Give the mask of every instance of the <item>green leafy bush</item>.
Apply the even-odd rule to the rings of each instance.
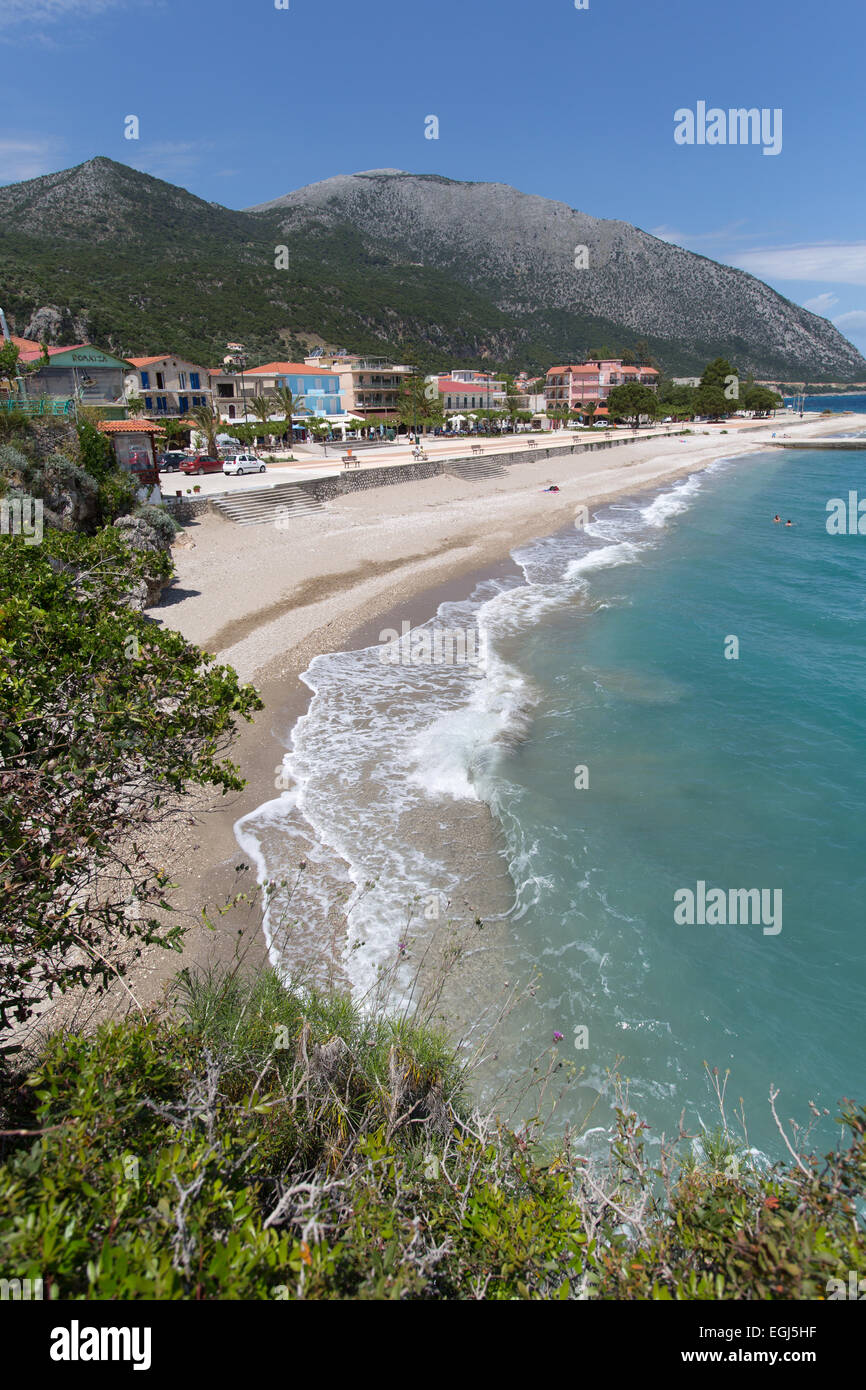
[[[113,447],[108,437],[100,432],[92,421],[85,418],[79,418],[76,428],[79,446],[79,457],[82,468],[100,483],[119,469]]]
[[[147,504],[136,509],[135,515],[146,521],[162,540],[165,544],[170,545],[182,528],[165,508]]]
[[[644,1124],[621,1105],[607,1155],[576,1155],[571,1140],[555,1146],[530,1124],[515,1132],[473,1107],[464,1069],[446,1040],[422,1020],[359,1008],[343,995],[283,984],[272,971],[249,980],[234,972],[179,976],[176,1018],[104,1026],[92,1035],[53,1036],[25,1076],[8,1077],[5,1092],[9,1137],[0,1175],[0,1264],[22,1278],[43,1278],[47,1297],[79,1299],[613,1299],[670,1300],[825,1299],[831,1279],[866,1270],[866,1245],[857,1212],[866,1185],[866,1114],[849,1103],[842,1112],[849,1143],[827,1157],[760,1171],[726,1129],[705,1138],[700,1152],[648,1160]]]
[[[448,1047],[427,1030],[363,1017],[346,998],[287,992],[269,975],[251,985],[213,977],[188,989],[188,1023],[106,1025],[91,1037],[56,1037],[49,1042],[24,1089],[16,1088],[17,1120],[31,1118],[41,1134],[18,1139],[0,1172],[0,1261],[23,1277],[43,1277],[49,1298],[521,1298],[566,1296],[581,1267],[582,1238],[567,1176],[533,1160],[509,1137],[475,1138],[460,1107],[461,1071]]]
[[[243,785],[227,755],[237,717],[248,718],[261,705],[257,693],[173,631],[157,626],[124,602],[131,589],[172,573],[171,557],[163,551],[131,553],[118,529],[109,526],[91,537],[67,531],[46,531],[41,545],[28,547],[19,536],[3,537],[0,549],[0,850],[5,869],[0,909],[0,1028],[28,1017],[39,1002],[75,985],[114,979],[125,968],[111,948],[133,941],[177,947],[181,928],[170,924],[170,906],[165,900],[165,876],[135,843],[136,835],[191,785],[211,785],[225,792]]]
[[[98,498],[100,517],[104,524],[109,525],[120,516],[132,514],[137,504],[137,486],[134,477],[124,470],[118,468],[115,472],[105,475],[98,484]]]

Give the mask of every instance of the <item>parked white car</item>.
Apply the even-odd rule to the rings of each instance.
[[[252,454],[238,454],[225,460],[223,464],[223,471],[226,476],[233,475],[240,475],[254,472],[263,473],[267,471],[265,463]]]

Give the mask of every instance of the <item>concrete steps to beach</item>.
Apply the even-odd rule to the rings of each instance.
[[[469,459],[443,460],[444,470],[466,480],[476,480],[505,475],[507,470],[501,463],[480,457]]]
[[[296,481],[276,485],[272,487],[242,490],[214,499],[213,506],[226,518],[240,525],[264,524],[284,520],[322,510],[323,504],[316,496],[312,484]]]

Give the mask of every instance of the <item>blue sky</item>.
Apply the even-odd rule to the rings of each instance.
[[[232,207],[245,207],[334,174],[383,167],[508,183],[600,216],[621,218],[706,256],[749,269],[788,297],[831,319],[866,353],[866,268],[863,65],[866,12],[862,0],[828,0],[819,7],[801,0],[734,0],[712,5],[686,0],[592,0],[580,11],[571,0],[289,0],[286,10],[264,0],[0,0],[3,115],[0,131],[0,184],[31,177],[105,154]],[[674,112],[701,102],[713,107],[782,108],[783,150],[769,157],[758,146],[676,145]],[[140,139],[124,139],[126,116],[139,116]],[[425,139],[425,117],[439,119],[439,139]]]

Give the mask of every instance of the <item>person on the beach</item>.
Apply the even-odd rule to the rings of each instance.
[[[558,493],[560,490],[557,485],[552,485],[543,491],[548,492]]]

